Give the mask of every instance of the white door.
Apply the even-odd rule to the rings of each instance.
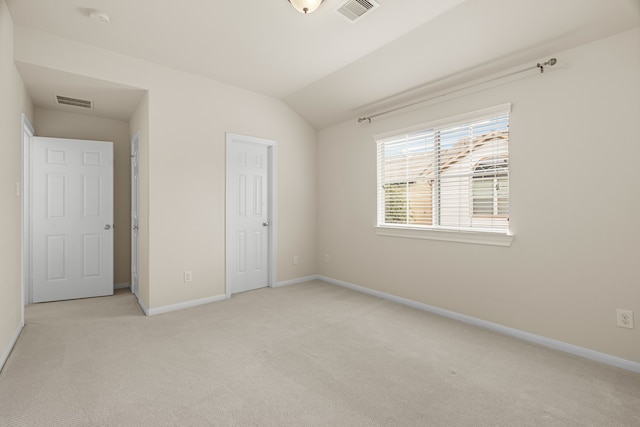
[[[109,295],[113,294],[113,149],[112,142],[104,142],[34,137],[32,148],[32,209],[31,213],[32,235],[32,302],[42,302]]]
[[[230,294],[261,288],[270,285],[270,272],[271,268],[270,247],[272,236],[272,210],[270,204],[270,187],[271,178],[270,169],[269,145],[258,139],[229,134],[227,150],[227,265]]]
[[[139,188],[138,181],[138,136],[136,135],[131,142],[131,224],[132,228],[131,233],[131,292],[138,297],[138,276],[139,260],[138,231],[139,227],[138,220],[138,192]]]

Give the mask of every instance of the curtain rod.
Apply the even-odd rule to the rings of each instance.
[[[408,104],[404,105],[381,112],[372,115],[360,117],[356,120],[359,124],[367,120],[370,124],[372,119],[383,115],[404,109],[435,99],[459,92],[479,85],[506,78],[518,74],[535,69],[539,69],[541,74],[544,73],[544,68],[547,66],[554,66],[557,62],[557,58],[551,58],[543,63],[538,63],[534,66],[524,68],[505,75],[501,75],[490,79],[477,82],[461,87],[424,99]]]

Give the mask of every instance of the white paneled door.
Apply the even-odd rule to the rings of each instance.
[[[230,293],[237,293],[269,286],[270,261],[269,250],[272,223],[270,217],[269,194],[270,166],[268,146],[264,144],[251,142],[249,137],[232,136],[228,146],[227,221],[227,253],[229,258],[227,263],[230,285]]]
[[[32,148],[32,189],[31,234],[32,268],[32,302],[42,302],[109,295],[113,295],[113,146],[111,142],[102,142],[38,137],[34,137]]]

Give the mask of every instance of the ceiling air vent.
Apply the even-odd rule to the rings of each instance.
[[[353,22],[357,20],[367,13],[371,11],[379,6],[379,4],[372,0],[348,0],[343,4],[336,9],[337,12],[351,22]]]
[[[92,101],[73,98],[56,95],[56,100],[58,104],[62,105],[66,105],[79,107],[86,108],[93,108]]]

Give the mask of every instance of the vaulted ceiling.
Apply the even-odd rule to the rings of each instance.
[[[27,27],[206,77],[281,99],[317,128],[328,126],[410,96],[430,85],[456,79],[474,79],[640,25],[640,0],[376,0],[380,5],[352,23],[335,11],[347,0],[326,0],[314,14],[301,15],[285,0],[6,0],[15,25]],[[99,105],[116,105],[112,99],[127,95],[109,83],[71,77],[62,73],[21,66],[20,71],[36,106],[54,109],[52,87],[70,85],[105,100]],[[106,12],[111,20],[108,25],[99,24],[87,17],[92,9]],[[127,114],[121,101],[121,111],[93,112],[110,116]]]

